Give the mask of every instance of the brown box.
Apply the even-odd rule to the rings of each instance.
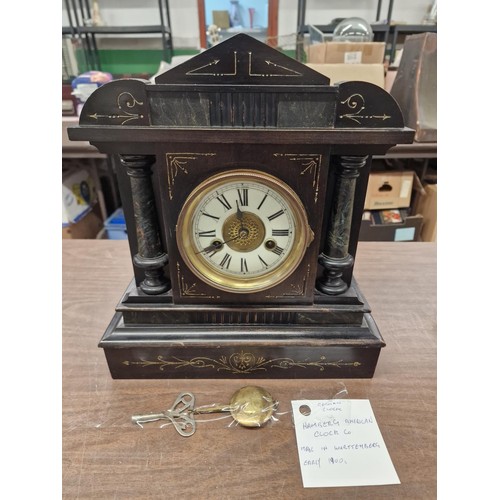
[[[358,63],[367,64],[383,64],[385,55],[385,42],[364,42],[360,43],[346,42],[325,42],[327,43],[313,44],[307,48],[307,62],[312,63],[327,63],[354,64]]]
[[[428,184],[424,186],[425,194],[419,196],[416,202],[415,212],[423,216],[423,225],[421,235],[422,241],[434,242],[437,241],[437,184]]]
[[[223,10],[219,11],[215,10],[212,13],[213,24],[222,29],[226,29],[230,27],[230,18],[229,13],[227,10]]]
[[[386,91],[390,93],[395,79],[397,74],[397,70],[389,70],[386,72],[385,79],[385,83],[384,87]]]
[[[101,218],[98,214],[100,214],[100,209],[97,203],[91,211],[76,223],[68,224],[63,225],[62,232],[62,239],[95,239],[99,232],[103,226],[103,222]]]
[[[397,172],[374,172],[370,174],[364,206],[365,210],[376,210],[388,208],[406,208],[410,206],[414,175],[414,171],[399,171]]]
[[[383,88],[385,83],[384,76],[384,68],[383,64],[334,64],[326,63],[324,64],[308,63],[306,65],[312,69],[330,78],[330,85],[344,81],[365,81],[379,86]]]

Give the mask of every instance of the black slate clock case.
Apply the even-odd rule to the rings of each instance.
[[[404,127],[401,112],[393,98],[382,89],[366,82],[348,82],[332,86],[324,76],[247,35],[238,34],[156,78],[155,83],[132,79],[116,80],[94,91],[81,112],[79,126],[69,129],[70,140],[88,140],[102,152],[119,157],[118,180],[126,221],[135,276],[117,306],[112,320],[101,341],[113,378],[372,378],[381,348],[385,345],[366,301],[352,276],[371,156],[384,153],[395,144],[412,142],[414,131]],[[243,169],[255,170],[275,177],[295,191],[303,205],[314,237],[297,268],[286,279],[275,286],[252,293],[234,293],[219,289],[192,273],[179,251],[176,232],[179,214],[190,193],[212,175]]]

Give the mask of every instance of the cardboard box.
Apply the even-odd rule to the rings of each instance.
[[[367,210],[378,210],[388,208],[406,208],[410,206],[414,175],[414,171],[399,171],[397,172],[372,172],[369,176],[364,208]]]
[[[86,169],[79,168],[75,170],[71,170],[63,174],[62,185],[62,224],[76,223],[88,213],[97,202],[97,192],[92,177]]]
[[[388,70],[385,76],[385,85],[384,87],[386,91],[390,93],[395,79],[397,74],[397,70]]]
[[[359,43],[347,42],[326,42],[324,43],[309,45],[306,50],[307,56],[307,62],[312,63],[361,64],[383,64],[385,56],[385,42],[363,42]]]
[[[62,231],[62,239],[95,239],[100,231],[103,227],[103,222],[101,218],[98,214],[100,214],[99,206],[95,205],[85,216],[75,223],[67,224],[63,224]]]
[[[424,186],[425,194],[419,196],[416,201],[415,212],[418,214],[423,216],[423,225],[421,235],[422,241],[434,242],[437,241],[437,184],[428,184]]]
[[[326,64],[307,63],[306,65],[312,69],[330,78],[330,85],[344,81],[365,81],[379,86],[383,88],[385,84],[384,69],[383,64]]]
[[[411,216],[407,216],[402,224],[395,223],[391,224],[374,224],[369,220],[362,219],[359,236],[359,241],[419,241],[423,221],[423,217],[420,215],[415,215]]]
[[[230,26],[230,19],[229,12],[226,10],[213,10],[212,13],[212,20],[213,24],[222,29],[228,29]]]

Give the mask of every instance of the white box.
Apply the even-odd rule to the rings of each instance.
[[[370,173],[368,183],[364,207],[365,210],[378,210],[392,208],[406,208],[410,206],[413,183],[415,175],[414,171],[396,171],[394,172],[374,172]]]
[[[90,211],[97,201],[97,194],[94,182],[88,171],[80,168],[78,170],[63,174],[62,185],[62,224],[65,225],[76,222],[84,217]]]

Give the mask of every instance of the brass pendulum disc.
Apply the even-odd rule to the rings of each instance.
[[[232,417],[241,425],[247,427],[260,427],[270,419],[274,412],[277,404],[273,399],[270,393],[261,387],[255,386],[245,386],[234,393],[230,402],[230,409]]]

